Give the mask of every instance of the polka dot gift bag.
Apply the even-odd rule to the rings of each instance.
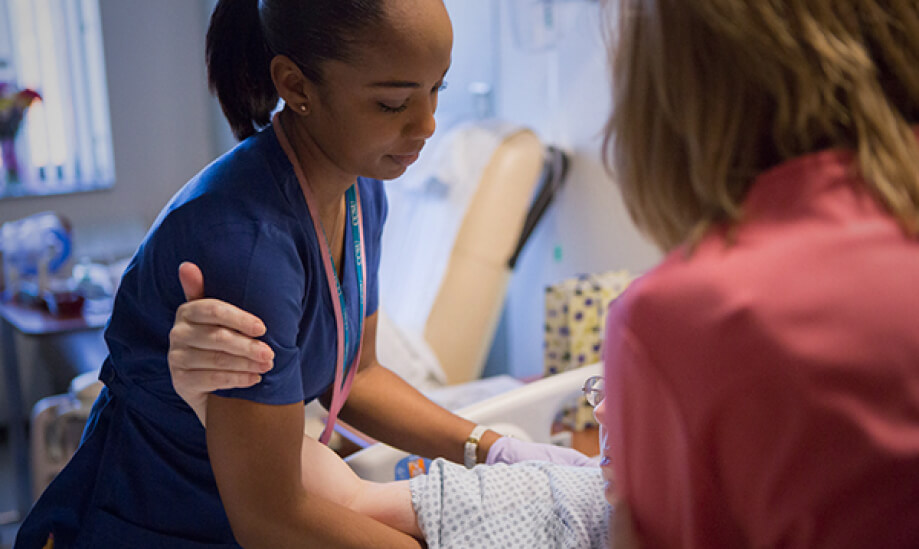
[[[634,277],[628,271],[620,270],[597,274],[583,274],[547,287],[545,293],[544,362],[544,372],[546,376],[570,370],[600,361],[607,309],[610,303],[623,292]],[[584,403],[567,412],[563,421],[569,427],[579,430],[592,420],[589,406]]]

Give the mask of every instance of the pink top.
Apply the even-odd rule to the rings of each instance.
[[[919,547],[919,240],[906,238],[897,223],[869,196],[851,170],[851,153],[827,151],[792,160],[758,177],[745,203],[746,220],[736,232],[734,245],[727,244],[722,233],[712,232],[691,256],[678,249],[628,290],[610,309],[605,352],[610,449],[619,495],[630,505],[635,527],[646,547]]]

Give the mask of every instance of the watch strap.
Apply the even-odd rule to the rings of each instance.
[[[488,427],[481,425],[476,425],[467,438],[464,447],[464,464],[467,469],[471,469],[474,468],[477,462],[477,451],[480,440],[482,436],[488,429]]]

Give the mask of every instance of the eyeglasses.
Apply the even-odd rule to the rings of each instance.
[[[601,403],[605,396],[604,376],[592,376],[585,381],[582,391],[589,405],[595,407]]]

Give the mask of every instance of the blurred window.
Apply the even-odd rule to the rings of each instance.
[[[10,177],[6,165],[0,172],[0,198],[28,195],[49,195],[111,188],[114,181],[112,145],[98,0],[0,0],[0,82],[38,92],[42,97],[28,108],[15,141],[16,177]]]

